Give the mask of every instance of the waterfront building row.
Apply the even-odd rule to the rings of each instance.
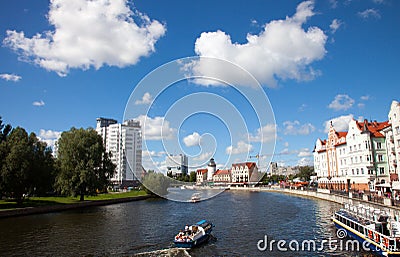
[[[260,174],[259,174],[257,166],[255,162],[233,163],[230,169],[216,169],[215,159],[211,158],[206,168],[202,169],[198,169],[196,172],[196,182],[198,185],[211,183],[216,184],[222,184],[226,185],[231,184],[246,184],[255,183],[259,181]]]
[[[389,120],[381,122],[364,120],[360,121],[353,119],[348,123],[348,131],[336,131],[332,123],[330,126],[327,139],[317,139],[313,153],[314,157],[314,169],[317,174],[319,187],[336,190],[349,190],[347,189],[375,191],[378,188],[390,188],[393,181],[398,181],[398,169],[397,165],[400,157],[400,105],[398,101],[393,101],[388,116]]]

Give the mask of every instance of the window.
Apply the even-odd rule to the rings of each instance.
[[[359,157],[360,162],[362,162],[362,156]]]
[[[381,142],[377,142],[377,149],[381,149],[382,147]]]
[[[381,175],[382,175],[386,172],[385,171],[384,167],[380,167],[379,170]]]
[[[354,146],[354,151],[358,150],[357,149],[357,146],[355,144]]]
[[[351,145],[349,151],[351,152],[352,151],[352,147]]]
[[[364,174],[364,170],[365,169],[361,168],[361,174]]]
[[[378,157],[378,161],[381,162],[383,161],[383,155],[379,154]]]
[[[356,172],[357,170],[357,175],[359,175],[359,169],[357,167]]]
[[[352,175],[354,175],[354,169],[352,169]]]

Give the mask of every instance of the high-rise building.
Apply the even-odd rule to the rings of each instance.
[[[187,175],[188,171],[188,158],[185,154],[173,155],[171,154],[166,156],[166,163],[168,171],[167,172],[171,174],[174,177],[182,175]]]
[[[137,179],[142,173],[142,135],[140,122],[135,120],[128,120],[122,123],[122,124],[113,119],[101,118],[97,118],[96,132],[101,135],[106,148],[106,151],[111,153],[111,160],[116,166],[116,172],[111,180],[114,185],[122,187],[130,186],[135,184]]]

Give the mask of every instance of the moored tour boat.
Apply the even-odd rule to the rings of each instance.
[[[208,241],[211,235],[212,229],[215,226],[211,223],[206,221],[206,220],[202,220],[191,226],[186,226],[184,231],[181,230],[175,237],[174,239],[174,243],[176,247],[183,248],[192,248]]]
[[[374,252],[384,256],[400,256],[400,215],[390,216],[389,213],[372,207],[368,207],[361,204],[357,206],[345,204],[343,208],[335,212],[332,219],[337,228],[346,231],[344,234],[359,241],[363,246],[367,246]]]

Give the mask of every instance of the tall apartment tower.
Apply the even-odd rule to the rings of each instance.
[[[97,123],[96,130],[98,134],[102,136],[107,152],[111,152],[112,155],[111,160],[116,166],[116,172],[111,180],[115,186],[124,187],[130,186],[135,184],[137,179],[142,172],[142,135],[140,122],[135,120],[128,120],[122,123],[122,124],[113,119],[101,118],[97,118]]]
[[[167,172],[172,174],[172,176],[174,176],[187,175],[188,171],[188,158],[185,154],[173,155],[171,154],[166,157]]]

